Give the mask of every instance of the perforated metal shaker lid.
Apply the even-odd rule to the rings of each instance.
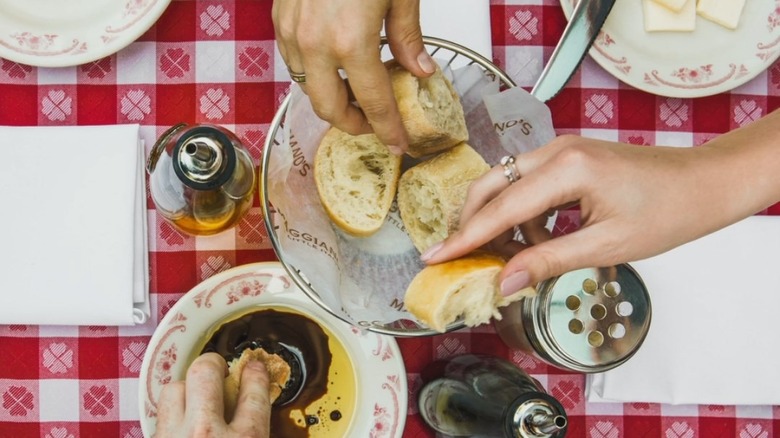
[[[633,268],[625,263],[614,267],[580,269],[540,283],[537,296],[523,301],[523,322],[526,335],[537,353],[552,363],[568,369],[583,372],[602,372],[620,365],[627,360],[639,349],[647,334],[651,319],[651,306],[649,294],[641,278]]]

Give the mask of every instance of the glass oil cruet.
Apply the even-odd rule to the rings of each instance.
[[[154,146],[147,163],[152,198],[159,213],[180,231],[193,235],[209,235],[218,233],[235,225],[248,210],[252,203],[255,180],[255,170],[252,157],[233,132],[222,127],[208,124],[190,125],[182,123],[169,128],[158,140]]]
[[[546,393],[540,383],[509,361],[488,355],[464,354],[446,360],[434,362],[424,370],[422,376],[424,383],[418,398],[420,413],[425,422],[442,436],[453,437],[513,438],[557,438],[565,436],[568,422],[563,406],[553,397]]]

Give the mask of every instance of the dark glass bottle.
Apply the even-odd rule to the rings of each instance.
[[[538,382],[522,370],[506,360],[492,356],[467,354],[454,357],[445,361],[432,364],[423,374],[423,378],[433,378],[421,388],[418,401],[420,413],[425,422],[439,433],[454,437],[467,436],[506,438],[557,438],[566,435],[567,417],[561,404],[546,392]]]

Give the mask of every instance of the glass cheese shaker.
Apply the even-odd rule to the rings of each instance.
[[[147,171],[150,176],[150,191],[158,212],[180,231],[193,235],[209,235],[218,233],[235,225],[248,210],[252,203],[255,175],[254,163],[249,153],[234,134],[223,127],[212,125],[188,125],[183,123],[172,127],[163,134],[154,145],[147,163]]]
[[[631,358],[641,346],[649,330],[652,312],[649,294],[640,276],[630,265],[623,264],[615,266],[600,268],[588,268],[572,271],[545,281],[537,285],[537,295],[518,301],[500,309],[502,318],[493,322],[497,333],[508,347],[521,350],[551,365],[567,370],[586,373],[598,373],[617,367]]]
[[[557,400],[545,392],[541,384],[515,365],[501,358],[485,355],[465,354],[440,362],[435,362],[423,371],[423,380],[431,378],[420,390],[418,401],[421,416],[428,425],[441,434],[452,437],[475,436],[490,438],[557,438],[565,436],[568,420],[563,407]]]

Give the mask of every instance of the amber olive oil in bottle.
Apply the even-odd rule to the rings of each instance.
[[[213,125],[193,125],[180,124],[171,128],[160,137],[154,147],[147,163],[147,170],[150,175],[150,188],[152,197],[158,212],[178,230],[191,235],[209,235],[218,233],[235,226],[251,206],[255,181],[255,170],[252,157],[236,136],[225,128]]]

